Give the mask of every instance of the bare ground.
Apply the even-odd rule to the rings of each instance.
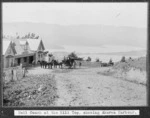
[[[130,81],[121,80],[111,77],[97,74],[98,72],[108,68],[85,68],[83,69],[76,69],[65,73],[62,69],[62,72],[59,71],[55,76],[57,88],[57,93],[59,97],[55,100],[55,105],[58,106],[145,106],[146,104],[146,86],[129,82]],[[55,73],[57,72],[56,70]]]
[[[52,106],[54,102],[54,100],[58,97],[56,94],[56,80],[55,82],[54,77],[49,71],[45,70],[41,70],[40,68],[34,68],[30,69],[28,74],[23,78],[17,81],[12,81],[8,83],[3,86],[3,106],[7,106],[12,107],[16,106],[23,107],[31,107]]]
[[[33,88],[39,91],[34,97],[35,99],[29,98],[31,99],[26,99],[33,95],[32,94],[24,99],[23,97],[23,101],[27,100],[29,106],[83,106],[99,106],[97,107],[106,106],[146,106],[147,102],[146,101],[146,86],[139,84],[108,76],[106,76],[98,74],[98,72],[103,71],[109,68],[102,68],[98,67],[92,68],[88,68],[66,69],[42,69],[39,67],[35,67],[37,68],[30,69],[28,75],[27,73],[27,78],[30,78],[30,82],[29,79],[24,79],[24,84],[21,84],[25,86],[25,82],[26,83],[31,82],[33,82],[28,85],[28,88]],[[43,89],[39,90],[40,86],[40,85],[44,86],[41,88],[48,88],[44,90],[45,95],[43,95]],[[50,77],[48,76],[44,80],[42,77],[45,77],[45,74],[50,74]],[[37,79],[36,77],[37,73],[40,77],[40,78]],[[31,76],[35,76],[33,80],[32,80]],[[36,96],[40,96],[37,101]],[[53,81],[50,81],[49,78],[52,78]],[[38,87],[34,87],[34,85],[36,86],[37,84],[38,82]],[[21,91],[24,93],[24,90]],[[18,106],[20,106],[19,103]]]

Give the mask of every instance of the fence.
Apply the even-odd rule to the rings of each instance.
[[[3,82],[6,83],[11,82],[9,81],[14,81],[19,80],[23,78],[25,74],[25,69],[20,66],[18,66],[16,67],[4,68],[3,71]]]

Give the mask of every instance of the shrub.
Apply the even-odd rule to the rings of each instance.
[[[109,62],[109,64],[113,63],[112,59],[110,59]]]
[[[97,57],[96,62],[100,62],[99,57],[98,59]]]
[[[125,62],[126,60],[125,61],[125,57],[124,55],[121,59],[121,62]]]
[[[86,61],[91,61],[92,60],[91,57],[88,57]]]
[[[68,57],[74,58],[78,58],[78,56],[74,53],[76,52],[73,52],[69,54]]]

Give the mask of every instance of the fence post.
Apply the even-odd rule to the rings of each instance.
[[[14,68],[14,80],[17,80],[16,71]]]
[[[25,68],[22,68],[23,76],[24,78],[25,76]]]
[[[11,81],[13,81],[14,72],[12,68],[11,73]]]

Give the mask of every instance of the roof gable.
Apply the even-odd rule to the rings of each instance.
[[[19,40],[20,45],[26,45],[27,43],[27,41],[23,40]]]
[[[45,50],[45,48],[41,39],[38,49],[39,50]]]
[[[7,40],[3,40],[3,54],[4,56],[7,50],[10,45],[11,41]]]
[[[15,53],[12,47],[12,42],[10,41],[3,41],[3,55],[7,56],[8,55],[14,55]]]
[[[14,50],[16,55],[19,55],[23,53],[24,51],[21,46],[20,43],[19,39],[14,39],[13,42],[13,50]]]
[[[37,51],[39,47],[40,43],[40,40],[38,39],[27,39],[27,41],[31,50],[33,51]]]

